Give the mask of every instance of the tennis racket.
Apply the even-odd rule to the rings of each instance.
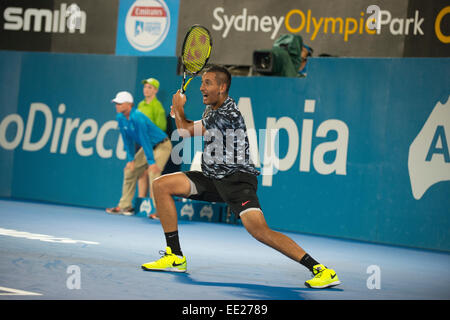
[[[181,95],[184,95],[187,87],[191,81],[205,66],[211,54],[212,48],[212,38],[208,29],[199,25],[192,25],[185,36],[181,52],[181,60],[183,67],[183,79],[180,91]],[[188,74],[191,77],[186,81]],[[172,119],[175,115],[171,112]]]

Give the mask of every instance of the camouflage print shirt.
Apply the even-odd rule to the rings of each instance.
[[[202,118],[203,125],[206,130],[204,137],[204,151],[202,157],[202,171],[207,177],[220,179],[237,171],[245,172],[256,175],[260,174],[250,160],[250,152],[246,126],[243,118],[234,100],[229,96],[224,102],[222,106],[215,110],[209,104],[205,109]]]

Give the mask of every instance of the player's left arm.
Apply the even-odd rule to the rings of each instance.
[[[186,102],[186,95],[181,95],[179,91],[173,95],[171,111],[175,114],[175,120],[178,131],[181,137],[198,136],[204,134],[205,130],[201,120],[196,121],[188,120],[185,115],[184,110],[184,106]]]

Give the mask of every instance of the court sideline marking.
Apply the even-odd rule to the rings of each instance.
[[[0,287],[0,291],[7,291],[5,292],[0,292],[0,296],[13,295],[28,295],[39,296],[43,294],[31,292],[17,289],[8,288],[4,287]]]
[[[72,244],[76,243],[91,244],[96,244],[96,245],[100,244],[99,242],[80,240],[76,240],[68,238],[60,237],[56,237],[49,235],[40,234],[32,233],[10,229],[0,228],[0,235],[2,235],[22,238],[38,240],[47,242],[62,243],[68,243]]]

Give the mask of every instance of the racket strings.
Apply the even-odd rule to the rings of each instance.
[[[208,31],[202,28],[198,27],[199,28],[193,28],[187,37],[185,47],[183,53],[183,61],[186,68],[190,73],[195,73],[201,70],[208,59],[211,51],[211,40]]]

